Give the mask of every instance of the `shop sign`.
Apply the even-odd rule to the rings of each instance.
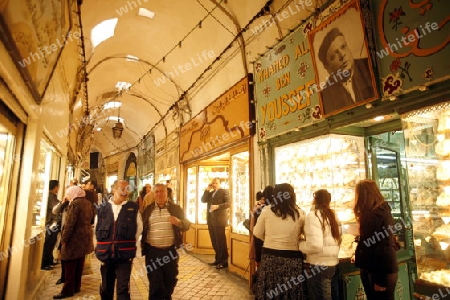
[[[260,59],[254,63],[254,72],[256,107],[258,122],[258,131],[260,139],[270,138],[295,128],[311,125],[314,121],[321,118],[318,96],[316,93],[309,93],[310,89],[315,83],[315,75],[307,35],[313,24],[311,20],[303,26],[299,27],[295,32],[288,36]]]
[[[247,78],[244,78],[208,106],[195,117],[185,124],[180,130],[180,162],[203,156],[208,153],[249,135],[252,124],[249,120],[249,95],[248,93],[249,87]]]
[[[380,1],[372,1],[376,24],[376,57],[378,61],[382,97],[387,98],[393,95],[403,94],[417,89],[421,90],[430,84],[450,78],[448,59],[450,55],[450,26],[449,22],[450,8],[448,1],[435,1],[384,0]]]

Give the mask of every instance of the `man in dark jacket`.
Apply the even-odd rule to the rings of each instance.
[[[41,270],[52,270],[52,265],[54,264],[53,249],[57,241],[57,237],[60,230],[57,226],[57,217],[52,211],[53,207],[59,203],[57,196],[59,189],[59,184],[58,180],[50,180],[49,185],[49,193],[48,197],[46,218],[45,225],[46,230],[45,235],[43,254],[41,265]]]
[[[215,178],[208,189],[206,189],[201,199],[202,203],[207,203],[207,212],[208,210],[207,219],[208,229],[213,247],[215,251],[215,261],[209,264],[215,265],[217,269],[228,268],[228,255],[225,231],[228,221],[229,195],[227,190],[220,188],[220,178]]]
[[[155,184],[154,191],[155,202],[149,205],[144,209],[143,216],[143,233],[141,242],[142,246],[142,253],[145,257],[146,266],[148,279],[150,284],[149,293],[149,299],[155,300],[160,300],[170,299],[177,282],[179,256],[176,249],[182,245],[182,232],[188,230],[190,226],[190,222],[185,218],[185,214],[182,208],[168,199],[166,186],[162,184]]]
[[[95,251],[97,257],[102,263],[100,270],[102,277],[102,282],[100,292],[102,300],[112,300],[114,297],[114,289],[115,281],[117,278],[117,300],[130,300],[130,295],[129,286],[133,260],[136,254],[136,246],[142,231],[142,221],[137,203],[131,201],[127,201],[128,195],[128,182],[124,180],[120,180],[113,185],[113,197],[106,204],[99,207],[95,229],[97,244]]]

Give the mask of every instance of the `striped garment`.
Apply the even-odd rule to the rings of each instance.
[[[149,230],[147,236],[147,243],[155,247],[160,248],[165,248],[174,245],[174,235],[172,225],[169,220],[170,216],[169,212],[166,207],[161,209],[157,205],[149,217]]]

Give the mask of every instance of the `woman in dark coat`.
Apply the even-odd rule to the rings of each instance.
[[[93,231],[91,221],[94,217],[95,213],[95,208],[90,201],[85,198],[85,191],[77,186],[70,186],[65,193],[70,202],[67,210],[67,214],[64,225],[62,229],[61,242],[61,258],[64,262],[65,274],[64,285],[60,294],[53,296],[53,299],[63,299],[72,296],[80,291],[81,283],[81,278],[83,270],[85,256],[94,251],[93,242]]]
[[[359,223],[360,231],[360,239],[355,254],[355,265],[361,269],[361,278],[367,298],[369,300],[379,299],[388,300],[394,300],[395,288],[398,276],[398,266],[396,256],[397,244],[394,237],[395,229],[390,207],[381,194],[376,184],[373,180],[362,180],[356,185],[355,196],[355,202],[354,213]]]

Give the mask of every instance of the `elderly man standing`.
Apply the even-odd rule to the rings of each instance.
[[[96,256],[102,263],[100,270],[102,277],[100,292],[102,300],[112,300],[114,297],[114,286],[117,278],[117,300],[130,300],[130,278],[133,260],[136,256],[137,242],[142,231],[142,221],[137,203],[131,201],[127,201],[129,188],[127,180],[120,180],[113,185],[113,196],[108,203],[99,207],[97,216],[97,220],[95,229],[97,241],[97,246],[95,250]]]
[[[154,191],[155,202],[146,207],[143,214],[143,220],[144,226],[142,240],[142,251],[145,258],[147,273],[150,285],[149,299],[155,300],[159,299],[163,300],[170,299],[177,282],[178,268],[178,256],[177,249],[182,245],[182,232],[188,230],[190,226],[189,221],[185,219],[185,214],[180,206],[172,202],[168,201],[167,188],[164,184],[155,184]]]

